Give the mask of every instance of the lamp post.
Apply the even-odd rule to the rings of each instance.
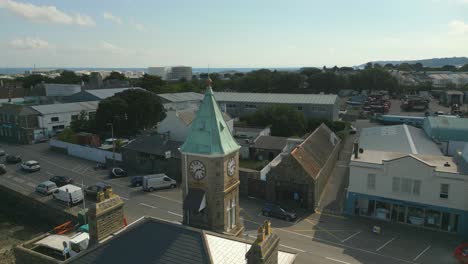
[[[113,158],[112,162],[113,162],[112,168],[116,167],[115,166],[115,145],[114,132],[114,128],[113,123],[107,123],[107,125],[111,127],[111,133],[113,154],[112,158]]]

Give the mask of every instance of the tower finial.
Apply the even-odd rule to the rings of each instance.
[[[206,83],[207,87],[211,87],[212,81],[210,77],[210,67],[208,63],[208,68],[207,79]]]

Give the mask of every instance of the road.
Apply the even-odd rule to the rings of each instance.
[[[291,223],[276,219],[271,219],[274,230],[280,237],[281,249],[298,253],[296,263],[342,264],[373,263],[389,264],[394,263],[455,263],[451,255],[455,246],[460,242],[454,235],[413,228],[408,226],[360,218],[349,218],[341,216],[322,214],[301,215],[298,221]],[[125,202],[125,212],[128,222],[132,222],[143,216],[150,216],[174,222],[180,223],[182,219],[182,202],[181,192],[179,188],[147,193],[138,188],[129,187],[129,178],[108,179],[107,171],[97,171],[93,169],[95,163],[69,156],[49,150],[47,143],[32,145],[4,145],[0,146],[8,153],[21,155],[24,160],[37,160],[41,165],[41,171],[29,174],[19,171],[17,165],[7,165],[7,174],[1,176],[1,181],[8,181],[19,188],[27,188],[32,193],[35,185],[55,175],[65,175],[73,178],[77,184],[89,185],[100,181],[111,184],[113,189]],[[262,205],[262,201],[251,199],[241,199],[241,213],[245,227],[245,238],[251,240],[255,239],[257,227],[267,218],[259,213]],[[385,230],[382,235],[377,236],[370,231],[371,227],[378,224]]]

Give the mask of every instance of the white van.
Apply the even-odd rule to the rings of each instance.
[[[61,187],[54,191],[53,195],[53,199],[55,199],[66,203],[72,205],[74,205],[84,200],[83,192],[81,188],[77,186],[69,184],[68,184]]]
[[[164,188],[175,188],[177,183],[175,183],[177,182],[164,174],[155,174],[153,175],[148,175],[143,177],[143,182],[142,187],[144,191],[149,191],[151,192],[157,189]]]

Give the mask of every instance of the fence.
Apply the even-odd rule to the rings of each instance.
[[[67,154],[73,156],[96,162],[105,163],[108,159],[113,160],[113,152],[104,150],[101,149],[78,145],[65,142],[53,139],[49,140],[49,146],[52,147],[59,148],[65,150]],[[115,161],[122,161],[122,157],[121,153],[115,153]]]

